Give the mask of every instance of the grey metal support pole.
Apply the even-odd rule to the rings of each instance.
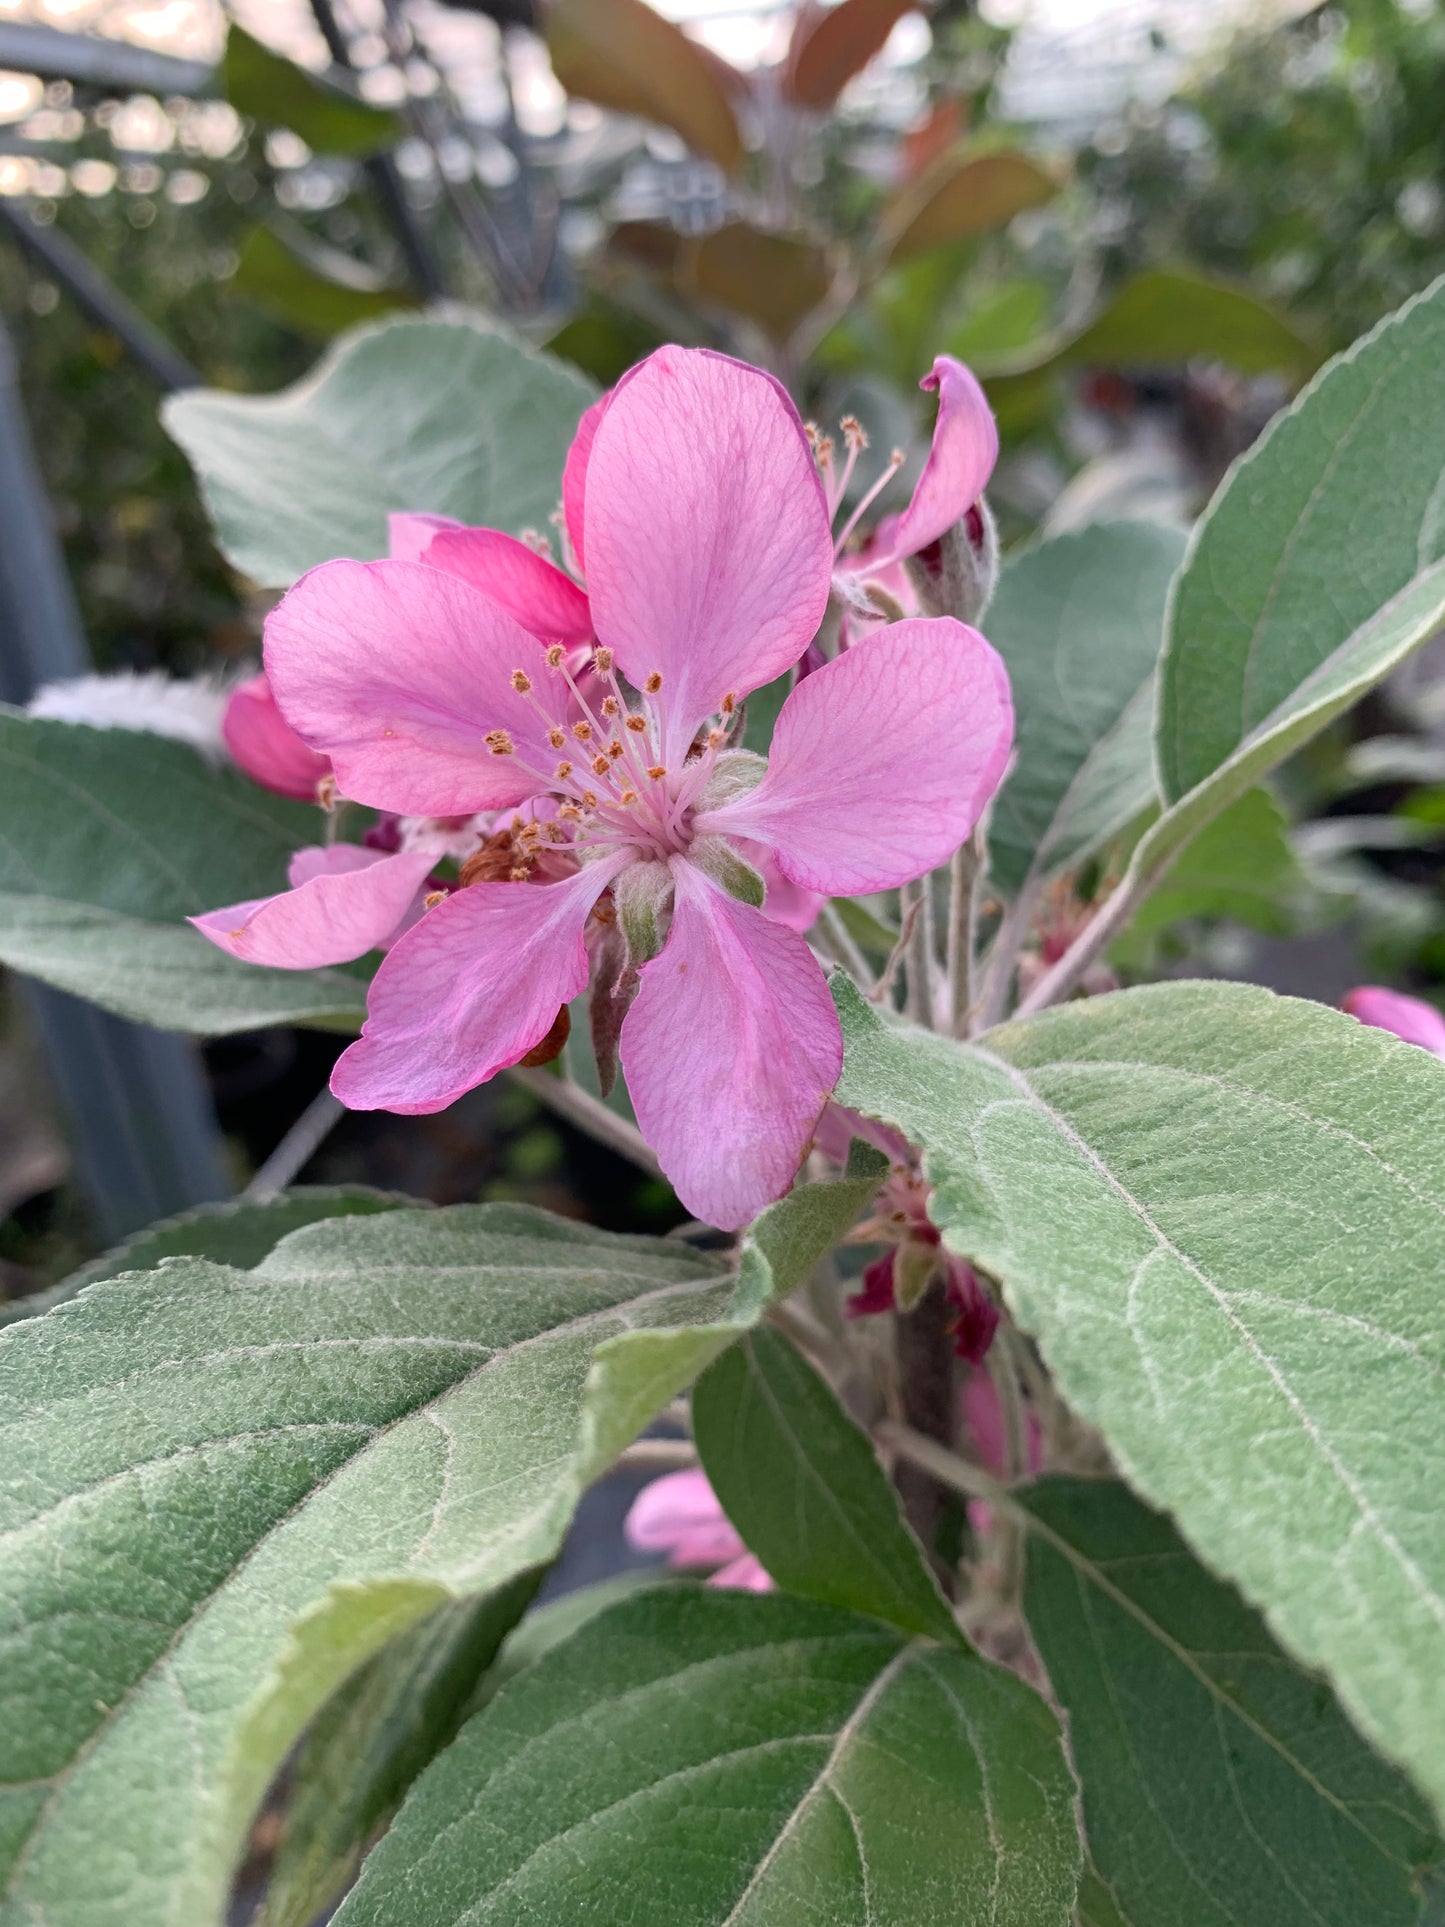
[[[195,1047],[184,1038],[130,1024],[44,986],[26,983],[23,989],[68,1126],[77,1175],[103,1237],[112,1242],[152,1220],[231,1193],[222,1142]],[[31,442],[10,338],[0,323],[0,700],[22,705],[42,682],[86,672],[89,664],[76,609]]]

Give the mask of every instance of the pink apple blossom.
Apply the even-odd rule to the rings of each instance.
[[[310,747],[285,720],[277,707],[266,674],[261,671],[236,687],[228,699],[220,727],[226,748],[240,769],[255,782],[279,794],[310,802],[316,802],[319,782],[330,775],[330,759]]]
[[[1350,991],[1342,1001],[1342,1009],[1365,1024],[1390,1031],[1403,1040],[1445,1057],[1445,1017],[1433,1006],[1419,999],[1381,987],[1365,986]]]
[[[885,470],[845,521],[838,535],[835,577],[840,595],[855,625],[860,614],[867,618],[866,586],[875,583],[906,611],[917,609],[916,593],[902,565],[906,558],[929,555],[948,531],[963,522],[975,544],[985,537],[981,499],[998,457],[999,441],[995,420],[981,385],[971,371],[954,357],[939,356],[919,387],[938,394],[939,406],[930,452],[906,509],[885,516],[861,545],[854,544],[854,534],[903,462],[896,450]],[[830,442],[820,439],[820,460],[832,515],[838,512],[866,441],[858,424],[850,421],[844,429],[848,452],[841,466],[836,466]]]
[[[680,1569],[717,1567],[707,1583],[724,1588],[764,1592],[772,1590],[775,1583],[729,1522],[704,1472],[689,1469],[663,1475],[645,1488],[630,1508],[623,1527],[627,1540],[636,1550],[666,1553],[668,1565]]]
[[[797,929],[812,914],[805,896],[772,918],[758,905],[771,873],[777,893],[851,894],[892,888],[937,866],[967,836],[1003,774],[1013,727],[1006,674],[978,633],[946,618],[896,623],[799,683],[781,710],[768,765],[731,745],[742,700],[797,662],[815,635],[828,598],[834,555],[824,490],[796,411],[771,376],[712,352],[666,348],[642,364],[584,418],[562,482],[569,551],[586,566],[586,592],[526,545],[486,532],[433,528],[422,561],[330,562],[311,572],[282,600],[266,627],[266,668],[284,717],[332,765],[342,795],[407,819],[511,812],[515,862],[506,877],[450,892],[396,941],[373,981],[364,1031],[337,1064],[332,1088],[350,1107],[431,1113],[532,1051],[586,984],[601,935],[620,929],[627,945],[621,1058],[639,1125],[689,1210],[734,1229],[789,1187],[841,1065],[841,1033],[821,969]]]

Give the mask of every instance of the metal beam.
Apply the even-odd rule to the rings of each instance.
[[[44,25],[0,21],[0,69],[34,75],[47,80],[62,80],[117,93],[144,93],[159,96],[201,97],[215,92],[216,69],[208,63],[186,60],[121,41],[94,35],[72,33]]]
[[[130,1024],[40,984],[24,984],[23,994],[45,1052],[56,1095],[67,1117],[76,1175],[103,1238],[112,1243],[156,1218],[231,1194],[224,1150],[195,1046],[184,1038]],[[10,338],[0,324],[0,699],[22,705],[43,682],[83,673],[90,667],[78,617],[30,437]]]

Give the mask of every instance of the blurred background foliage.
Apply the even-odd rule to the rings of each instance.
[[[966,357],[986,380],[1005,446],[991,494],[1007,544],[1123,514],[1186,523],[1270,416],[1324,359],[1445,269],[1445,7],[1433,0],[1345,0],[1219,8],[1192,0],[803,1],[487,0],[250,0],[225,19],[198,0],[1,1],[0,136],[0,312],[16,344],[31,428],[97,665],[232,670],[255,657],[264,605],[215,553],[187,464],[157,424],[157,381],[44,258],[47,238],[71,242],[210,385],[264,393],[298,379],[339,331],[403,308],[461,302],[608,381],[664,339],[714,344],[772,367],[822,422],[854,411],[878,443],[920,458],[930,419],[916,386],[937,352]],[[1445,977],[1445,716],[1437,656],[1430,653],[1200,841],[1112,960],[1123,976],[1214,970],[1329,999],[1370,974],[1437,992]],[[616,1226],[668,1224],[669,1194],[541,1116],[523,1092],[496,1089],[437,1119],[346,1120],[306,1174],[323,1182],[361,1178],[438,1197],[521,1195]],[[288,1032],[208,1046],[213,1085],[244,1176],[324,1079],[336,1042]],[[57,1271],[85,1241],[52,1134],[37,1120],[0,1241],[0,1263]],[[146,85],[64,76],[64,51],[16,38],[63,23],[179,55]],[[1111,875],[1108,862],[1077,876],[1047,913],[1065,923]],[[13,1010],[3,1065],[30,1064]]]

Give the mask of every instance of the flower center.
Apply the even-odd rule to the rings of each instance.
[[[616,674],[612,650],[602,647],[577,669],[559,644],[545,651],[546,670],[566,681],[577,716],[568,724],[558,723],[536,698],[532,677],[520,667],[511,674],[512,687],[532,703],[544,725],[547,745],[557,756],[550,768],[539,768],[519,756],[509,732],[493,729],[485,739],[492,754],[510,757],[538,780],[540,790],[555,799],[555,816],[528,824],[522,833],[537,845],[565,843],[580,854],[635,848],[646,858],[661,860],[686,851],[692,842],[694,808],[731,731],[738,704],[731,692],[723,698],[717,718],[701,730],[679,765],[665,763],[662,746],[668,739],[662,674],[654,671],[630,698]]]

